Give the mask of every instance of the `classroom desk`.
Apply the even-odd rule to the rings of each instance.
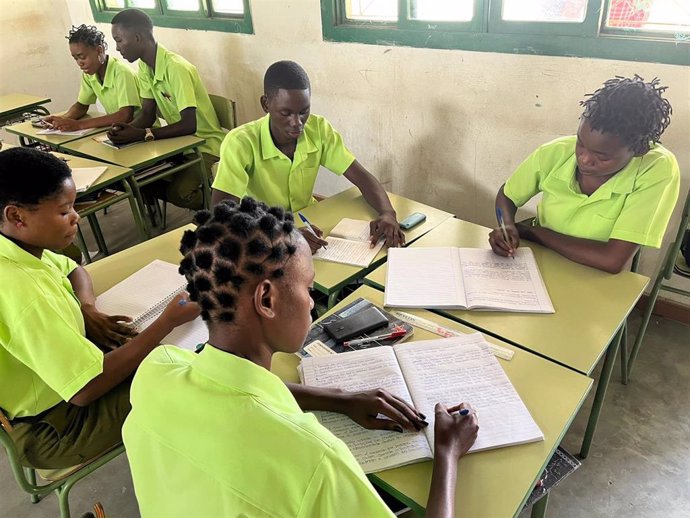
[[[49,111],[41,105],[51,102],[50,98],[34,96],[30,95],[14,93],[0,96],[0,124],[11,119],[16,116],[20,115],[25,112],[29,112],[44,115],[48,115]]]
[[[134,174],[127,177],[142,215],[146,214],[145,204],[141,192],[141,188],[161,179],[169,177],[190,167],[200,164],[199,171],[203,187],[204,203],[208,207],[210,203],[210,188],[209,179],[204,170],[203,158],[198,148],[205,140],[192,135],[144,142],[120,149],[116,149],[96,141],[90,137],[83,137],[60,146],[61,151],[74,155],[90,158],[134,169]],[[179,165],[138,179],[137,174],[160,161],[185,152],[192,152],[192,158]],[[150,237],[151,231],[148,222],[144,216],[143,221],[146,234]]]
[[[377,213],[364,199],[355,186],[347,190],[301,210],[308,220],[320,228],[326,235],[344,218],[360,219],[369,221],[377,218]],[[344,287],[385,261],[387,251],[384,247],[367,268],[318,260],[314,261],[315,273],[314,288],[329,296],[328,307],[332,307],[341,291]],[[389,198],[399,221],[415,212],[423,212],[427,217],[424,222],[405,232],[406,243],[411,243],[448,219],[454,217],[450,213],[388,192]]]
[[[506,372],[545,435],[545,441],[472,454],[461,460],[457,486],[458,516],[480,518],[516,516],[521,510],[534,485],[569,426],[591,387],[592,379],[493,338],[486,338],[516,351],[511,361],[500,360]],[[194,226],[187,225],[86,266],[93,280],[95,293],[100,294],[155,259],[177,263],[181,258],[178,248],[183,231]],[[427,501],[432,465],[430,461],[377,473],[371,476],[373,482],[393,494],[418,511],[422,510]],[[272,371],[285,380],[293,382],[298,380],[296,369],[299,359],[294,355],[278,353],[274,358]],[[474,332],[469,327],[423,310],[409,310],[412,313],[464,332]],[[383,293],[369,287],[361,287],[339,304],[344,305],[361,296],[381,305]],[[439,338],[437,336],[417,328],[412,338],[418,340]]]
[[[521,244],[532,249],[556,312],[552,314],[541,314],[453,310],[433,310],[438,313],[497,337],[582,373],[590,375],[601,358],[606,353],[605,363],[599,382],[581,455],[586,458],[619,347],[621,326],[643,292],[649,279],[636,273],[624,272],[614,275],[575,263],[544,247],[523,240]],[[410,246],[417,247],[430,247],[447,246],[487,248],[489,228],[453,218],[445,222]],[[387,265],[383,265],[365,277],[365,283],[384,290]]]
[[[10,125],[5,127],[6,131],[19,137],[21,145],[28,146],[30,141],[36,141],[57,150],[62,150],[62,145],[85,137],[106,131],[105,127],[91,129],[82,135],[62,135],[38,134],[46,128],[38,128],[33,126],[30,121],[26,121]],[[84,118],[90,118],[91,116],[87,114]],[[94,116],[100,116],[103,114],[94,114]]]

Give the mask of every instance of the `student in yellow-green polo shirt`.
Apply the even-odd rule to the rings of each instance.
[[[584,109],[576,136],[560,138],[542,146],[526,159],[500,189],[496,199],[497,214],[501,209],[508,237],[498,228],[491,232],[489,240],[493,250],[500,255],[509,256],[515,253],[521,238],[542,244],[574,261],[613,273],[619,273],[642,245],[659,248],[678,196],[680,176],[678,164],[674,155],[658,142],[670,122],[671,105],[662,95],[666,88],[660,86],[657,78],[648,83],[636,75],[632,78],[618,77],[607,81],[603,86],[582,103]],[[533,224],[515,222],[515,212],[540,191],[543,195]]]
[[[357,393],[284,383],[270,371],[273,353],[294,353],[300,348],[311,324],[310,311],[313,305],[309,290],[315,276],[309,247],[300,234],[294,230],[293,215],[245,197],[239,205],[225,200],[214,207],[213,214],[204,211],[196,215],[197,231],[186,231],[180,247],[184,256],[179,270],[187,277],[190,299],[198,301],[209,330],[209,341],[198,355],[169,345],[157,348],[142,363],[131,386],[132,410],[122,429],[141,517],[224,517],[229,516],[303,518],[362,517],[393,517],[344,443],[321,425],[313,414],[304,411],[327,410],[343,413],[364,427],[399,433],[420,433],[426,418],[406,403],[381,389]],[[476,414],[459,415],[465,404],[449,408],[436,405],[434,465],[426,516],[438,518],[454,517],[454,500],[458,460],[472,446],[478,430]]]
[[[205,173],[210,177],[212,164],[218,161],[221,143],[224,135],[208,94],[195,67],[182,57],[166,49],[154,39],[152,21],[145,12],[135,9],[126,9],[114,16],[112,22],[112,34],[118,50],[127,61],[132,62],[139,60],[139,76],[142,105],[141,114],[130,124],[120,124],[113,126],[109,133],[110,140],[118,144],[142,140],[147,141],[189,135],[205,139],[205,143],[199,146],[204,158]],[[181,174],[175,175],[165,190],[166,199],[176,205],[197,210],[202,207],[203,194],[198,171],[192,168]],[[168,125],[164,127],[153,128],[156,118],[157,108]]]
[[[260,100],[262,108],[268,114],[263,118],[243,125],[231,131],[226,137],[221,148],[221,159],[213,187],[212,200],[214,204],[223,199],[240,199],[247,195],[288,210],[297,211],[315,202],[312,193],[320,165],[338,175],[342,175],[358,187],[369,204],[380,214],[371,224],[371,235],[373,244],[384,237],[388,246],[401,246],[405,241],[396,218],[396,214],[385,191],[376,178],[365,169],[345,146],[340,135],[323,116],[311,115],[311,88],[309,78],[301,66],[291,61],[279,61],[268,67],[264,77],[264,94]],[[327,242],[306,231],[302,233],[314,252]],[[317,234],[321,235],[321,231],[315,227]]]
[[[75,237],[79,217],[74,208],[76,192],[68,164],[50,154],[30,148],[13,148],[0,152],[0,284],[3,288],[0,292],[0,407],[13,426],[11,433],[24,466],[53,469],[77,465],[106,451],[121,442],[121,426],[129,410],[129,388],[132,374],[142,360],[175,327],[199,315],[198,305],[179,295],[152,325],[135,336],[126,316],[109,316],[97,311],[91,280],[86,271],[68,258],[49,251],[65,247]]]
[[[57,129],[71,131],[108,126],[118,123],[127,123],[133,120],[141,105],[136,74],[129,66],[106,54],[107,45],[104,34],[95,27],[83,25],[71,29],[68,36],[70,52],[78,66],[83,72],[77,102],[63,115],[48,116],[43,119]],[[99,100],[108,115],[83,119],[91,105]]]

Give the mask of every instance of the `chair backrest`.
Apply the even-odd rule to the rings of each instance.
[[[236,107],[235,102],[222,96],[209,94],[209,96],[215,112],[219,120],[221,127],[229,131],[237,126],[236,115]]]
[[[683,241],[687,229],[690,222],[690,189],[686,196],[686,197],[675,238],[670,244],[665,261],[662,267],[664,269],[663,274],[666,279],[670,280],[673,273],[673,266]]]

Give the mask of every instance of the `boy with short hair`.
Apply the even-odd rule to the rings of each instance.
[[[259,100],[267,116],[232,130],[226,137],[221,148],[221,159],[213,187],[212,199],[214,204],[224,199],[238,200],[245,196],[252,196],[270,205],[275,205],[291,211],[298,211],[315,202],[313,190],[320,165],[336,174],[344,176],[360,190],[367,201],[380,215],[370,224],[372,244],[384,237],[388,246],[404,245],[404,236],[396,219],[396,214],[385,191],[376,178],[363,167],[345,146],[341,136],[324,117],[310,114],[311,104],[311,88],[309,78],[301,66],[291,61],[279,61],[268,67],[264,77],[264,93]],[[313,252],[325,244],[324,240],[308,232],[302,231]]]
[[[147,14],[137,9],[125,9],[112,18],[112,35],[122,56],[129,62],[139,61],[139,78],[142,101],[142,113],[130,124],[114,124],[109,133],[110,140],[118,144],[136,141],[149,141],[186,135],[195,135],[206,140],[199,148],[204,158],[204,170],[210,178],[212,164],[218,161],[220,146],[224,135],[208,94],[195,67],[182,57],[168,50],[155,40],[153,34],[153,23]],[[191,168],[173,177],[172,181],[165,191],[166,199],[177,206],[199,210],[203,203],[203,192],[197,169]],[[154,129],[157,108],[169,125]]]

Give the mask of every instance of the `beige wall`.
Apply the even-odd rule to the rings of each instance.
[[[646,78],[661,77],[674,108],[673,122],[662,141],[676,153],[683,173],[683,193],[690,185],[690,67],[603,60],[437,50],[322,42],[319,0],[251,0],[255,35],[249,35],[156,28],[157,40],[196,64],[210,92],[236,99],[241,123],[262,115],[258,101],[263,73],[267,66],[278,59],[292,59],[302,64],[311,76],[313,91],[313,112],[327,116],[340,131],[357,157],[391,190],[453,212],[460,217],[485,225],[493,225],[493,198],[497,189],[518,163],[540,143],[575,131],[580,110],[577,102],[611,76],[637,73]],[[44,29],[33,38],[51,46],[63,35],[65,13],[51,13],[51,30]],[[68,15],[73,24],[94,22],[87,0],[67,0]],[[38,69],[25,79],[28,90],[35,75],[55,82],[49,93],[55,98],[74,87],[64,85],[65,79]],[[324,172],[318,181],[318,192],[335,193],[348,183]],[[656,251],[645,251],[642,270],[650,275],[660,259]],[[57,11],[65,2],[54,1]],[[101,28],[109,35],[109,25]]]

